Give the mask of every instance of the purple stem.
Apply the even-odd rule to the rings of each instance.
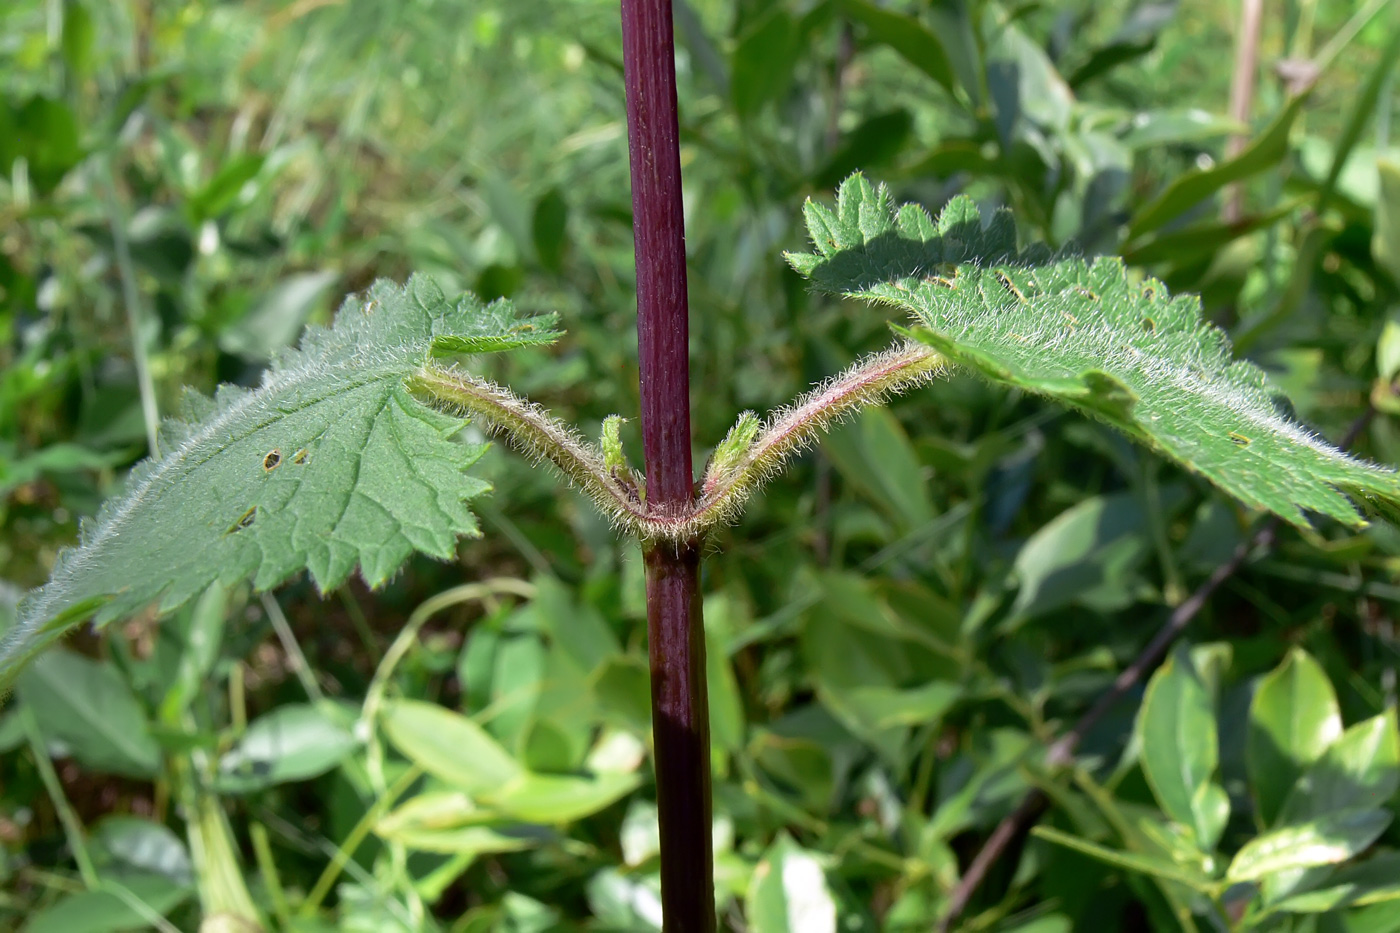
[[[641,420],[646,472],[646,503],[649,511],[680,514],[694,499],[689,409],[688,314],[671,0],[621,0],[621,10],[636,254]],[[704,635],[699,588],[700,542],[649,544],[645,555],[653,712],[654,751],[660,831],[662,899],[666,933],[712,933],[716,929],[712,865],[709,736]]]

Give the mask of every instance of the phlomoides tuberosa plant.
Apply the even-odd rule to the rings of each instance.
[[[537,405],[473,372],[477,356],[558,341],[554,316],[522,318],[508,302],[448,296],[424,276],[400,285],[382,282],[345,302],[329,328],[309,328],[296,349],[279,354],[256,391],[224,386],[212,399],[190,393],[159,438],[159,447],[57,562],[49,583],[28,596],[0,646],[0,685],[8,687],[28,660],[82,622],[109,623],[152,605],[172,611],[214,584],[248,580],[264,591],[305,570],[322,592],[340,586],[356,569],[371,587],[385,583],[415,551],[447,560],[460,537],[480,534],[468,503],[489,488],[469,472],[484,448],[457,439],[468,421],[485,426],[586,493],[620,532],[640,539],[646,559],[663,897],[668,930],[715,929],[709,843],[709,768],[698,566],[708,532],[740,518],[746,498],[835,421],[957,368],[1077,408],[1208,479],[1246,504],[1302,526],[1311,512],[1353,526],[1365,521],[1359,509],[1400,510],[1400,479],[1392,472],[1351,458],[1287,418],[1257,367],[1234,359],[1222,333],[1202,320],[1198,301],[1134,276],[1119,260],[1019,248],[1011,215],[1001,210],[985,218],[969,198],[955,198],[936,217],[856,175],[842,185],[833,207],[811,202],[804,208],[814,251],[787,257],[816,290],[903,312],[892,347],[861,360],[765,418],[745,411],[715,448],[697,481],[691,463],[684,266],[669,5],[663,0],[627,0],[623,9],[637,247],[644,472],[633,467],[622,449],[618,417],[609,418],[596,445]]]

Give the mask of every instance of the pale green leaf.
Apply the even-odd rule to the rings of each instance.
[[[1235,882],[1260,880],[1275,874],[1345,861],[1363,851],[1375,841],[1390,823],[1393,815],[1382,810],[1355,809],[1336,812],[1310,822],[1287,826],[1253,838],[1243,846],[1233,859],[1227,872],[1228,879]]]
[[[1266,826],[1272,824],[1297,779],[1342,734],[1342,721],[1337,699],[1329,679],[1319,664],[1301,649],[1295,648],[1278,668],[1262,679],[1251,703],[1245,754],[1245,762],[1261,819]]]
[[[151,778],[160,772],[161,748],[151,733],[147,716],[120,672],[110,664],[60,649],[43,658],[23,673],[17,690],[37,721],[45,739],[62,741],[76,760],[99,772]]]
[[[638,786],[640,779],[636,774],[612,771],[599,771],[588,775],[566,775],[527,773],[481,797],[503,816],[535,823],[566,823],[592,815],[624,797]]]
[[[323,592],[342,583],[356,567],[370,586],[383,584],[415,550],[444,560],[454,554],[456,538],[480,533],[465,501],[487,490],[486,483],[463,474],[484,449],[452,440],[466,422],[417,401],[403,383],[444,342],[451,351],[501,349],[553,339],[552,319],[522,320],[503,301],[487,306],[468,296],[450,301],[430,279],[419,276],[403,287],[382,281],[344,304],[330,329],[308,328],[299,348],[279,354],[256,391],[224,386],[213,399],[190,394],[179,418],[166,424],[160,444],[165,456],[136,466],[123,493],[106,504],[95,521],[85,524],[80,545],[61,554],[50,582],[23,602],[17,622],[0,645],[0,687],[22,662],[94,612],[99,623],[127,615],[157,600],[165,610],[178,606],[218,579],[227,584],[251,576],[257,589],[268,589],[304,569]]]
[[[1400,853],[1386,852],[1376,855],[1363,862],[1350,865],[1338,871],[1327,880],[1325,887],[1290,897],[1278,904],[1276,910],[1303,913],[1320,913],[1352,906],[1359,906],[1400,900]]]
[[[788,255],[792,266],[823,291],[899,307],[914,317],[913,336],[992,381],[1050,397],[1111,423],[1146,446],[1203,475],[1250,506],[1268,510],[1300,526],[1311,511],[1356,527],[1363,522],[1348,495],[1391,510],[1400,510],[1400,480],[1394,472],[1351,458],[1288,418],[1258,366],[1233,359],[1224,333],[1203,321],[1197,298],[1171,296],[1158,281],[1137,281],[1117,258],[1085,259],[1035,248],[1019,252],[1009,212],[997,212],[986,225],[971,199],[956,197],[935,220],[916,204],[896,209],[889,192],[856,175],[843,184],[834,210],[809,202],[805,210],[816,253]]]
[[[476,797],[492,792],[521,775],[525,769],[495,739],[473,720],[433,704],[410,700],[401,700],[386,705],[382,717],[382,724],[388,738],[405,757],[439,779]]]
[[[1209,851],[1223,821],[1219,817],[1221,795],[1208,790],[1218,763],[1217,725],[1210,694],[1195,670],[1186,651],[1178,650],[1153,676],[1148,685],[1138,717],[1137,728],[1141,744],[1142,767],[1153,792],[1164,812],[1181,826],[1190,827],[1203,851]]]
[[[286,704],[252,722],[231,750],[221,757],[215,787],[224,793],[240,793],[258,790],[278,784],[305,780],[325,773],[346,758],[359,744],[350,732],[325,711],[309,704]]]
[[[827,884],[824,871],[814,855],[796,844],[789,836],[783,834],[771,846],[756,867],[744,907],[749,928],[756,933],[836,933],[837,913],[835,901]]]
[[[1390,274],[1396,281],[1400,281],[1400,163],[1380,157],[1375,164],[1379,181],[1375,217],[1375,225],[1372,243],[1372,252],[1376,262]]]
[[[191,888],[159,875],[138,874],[130,877],[106,879],[101,889],[81,892],[64,896],[51,905],[30,913],[21,929],[23,933],[119,933],[152,929],[150,917],[164,915],[188,899],[193,893]]]
[[[1326,752],[1306,769],[1294,785],[1283,805],[1280,823],[1298,823],[1343,810],[1383,806],[1400,786],[1400,733],[1397,729],[1397,712],[1393,709],[1351,726],[1327,748]]]

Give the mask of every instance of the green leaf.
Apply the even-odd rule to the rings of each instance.
[[[1342,862],[1363,851],[1374,842],[1391,822],[1392,814],[1381,810],[1356,809],[1336,812],[1310,822],[1287,826],[1253,838],[1242,847],[1230,864],[1226,876],[1231,882],[1257,881],[1279,873]]]
[[[1211,168],[1186,173],[1173,182],[1158,196],[1138,211],[1129,226],[1129,240],[1162,225],[1226,186],[1267,170],[1282,161],[1289,151],[1289,134],[1309,95],[1305,92],[1294,97],[1272,123],[1237,156]]]
[[[814,173],[812,184],[822,188],[834,187],[855,169],[883,166],[893,162],[912,135],[914,123],[912,114],[903,108],[872,115],[847,133],[841,145],[832,152],[823,166]]]
[[[731,97],[735,111],[742,118],[750,118],[756,115],[766,103],[778,99],[791,86],[798,57],[800,53],[802,36],[798,21],[779,5],[773,5],[748,28],[736,45],[731,60]]]
[[[600,771],[584,776],[525,773],[503,787],[480,797],[503,816],[535,823],[567,823],[593,814],[609,806],[635,789],[641,781],[636,774],[612,771]]]
[[[124,815],[115,815],[103,818],[92,831],[91,844],[95,861],[110,861],[125,871],[136,870],[161,875],[181,884],[188,884],[194,881],[193,865],[185,842],[165,825],[142,818]]]
[[[1304,913],[1322,913],[1343,908],[1400,900],[1400,853],[1387,852],[1376,855],[1361,863],[1345,867],[1330,877],[1323,888],[1292,896],[1276,905],[1278,911]]]
[[[1146,536],[1146,516],[1133,495],[1122,493],[1089,498],[1067,509],[1032,535],[1017,554],[1014,566],[1021,584],[1012,612],[1022,618],[1042,614],[1074,603],[1091,605],[1102,610],[1122,609],[1132,601],[1131,586],[1136,571],[1151,548]]]
[[[1280,823],[1297,823],[1345,810],[1383,806],[1400,786],[1400,734],[1397,730],[1396,710],[1392,709],[1348,728],[1298,779],[1283,806]]]
[[[68,895],[52,905],[29,915],[21,933],[119,933],[152,929],[149,914],[165,915],[189,898],[193,892],[189,886],[178,884],[160,875],[139,875],[106,881],[103,889]],[[147,912],[143,912],[132,905],[132,900],[145,905]],[[125,890],[125,897],[115,892],[118,886]]]
[[[1388,272],[1395,281],[1400,282],[1400,164],[1388,159],[1377,159],[1376,168],[1379,178],[1379,188],[1375,212],[1375,224],[1372,242],[1372,252],[1377,263]]]
[[[232,749],[221,758],[215,787],[223,793],[244,793],[280,784],[304,780],[323,774],[344,760],[359,744],[347,729],[325,712],[310,704],[286,704],[253,721]]]
[[[223,351],[254,361],[267,361],[278,351],[293,342],[326,291],[338,276],[333,270],[291,274],[278,282],[262,296],[257,305],[220,335],[219,344]]]
[[[884,408],[872,407],[861,412],[848,424],[835,429],[824,438],[823,447],[847,482],[876,501],[903,528],[919,527],[933,520],[935,513],[921,463],[906,432],[894,415]]]
[[[67,0],[63,6],[61,45],[63,60],[73,76],[80,79],[87,76],[92,70],[96,31],[93,19],[85,4],[79,0]]]
[[[1384,384],[1391,384],[1400,373],[1400,317],[1392,316],[1383,326],[1381,335],[1377,342],[1376,359],[1378,377]],[[1400,199],[1397,199],[1397,226],[1400,226]]]
[[[1109,848],[1046,826],[1037,826],[1032,830],[1033,834],[1048,841],[1068,848],[1110,865],[1164,880],[1179,882],[1197,890],[1208,890],[1212,881],[1207,875],[1191,871],[1189,866],[1163,858]]]
[[[475,721],[430,703],[410,700],[401,700],[386,705],[382,715],[382,724],[387,736],[399,751],[430,774],[476,797],[483,796],[513,780],[524,772],[523,767]]]
[[[531,774],[476,722],[435,705],[402,699],[385,707],[382,724],[391,742],[410,760],[439,779],[468,793],[476,802],[490,807],[494,814],[528,822],[564,823],[593,814],[631,792],[640,781],[635,774],[603,770],[589,775]]]
[[[196,224],[221,215],[233,206],[247,184],[257,177],[267,160],[265,155],[258,153],[248,153],[234,158],[222,165],[219,170],[202,189],[191,194],[186,204]]]
[[[1217,723],[1210,694],[1197,674],[1186,651],[1178,649],[1153,676],[1147,688],[1137,722],[1143,770],[1159,804],[1172,820],[1193,830],[1203,851],[1210,851],[1217,836],[1219,795],[1209,792],[1218,761]]]
[[[897,13],[863,0],[840,0],[840,7],[851,19],[863,25],[869,38],[873,41],[888,46],[950,93],[955,89],[954,71],[946,49],[940,37],[914,16]]]
[[[503,823],[492,814],[477,807],[467,795],[454,791],[429,791],[415,796],[377,822],[375,832],[381,837],[419,850],[473,856],[526,850],[554,838],[554,831],[535,826]]]
[[[544,267],[557,275],[563,271],[564,256],[569,242],[567,230],[568,223],[568,204],[559,188],[551,188],[535,205],[531,225],[531,230],[536,254]]]
[[[986,226],[970,198],[954,198],[935,221],[915,204],[895,210],[889,194],[856,175],[842,186],[834,211],[808,202],[805,215],[817,253],[788,255],[791,265],[823,291],[899,307],[912,314],[919,327],[911,334],[992,381],[1047,396],[1106,421],[1160,453],[1201,474],[1251,506],[1266,509],[1295,524],[1306,525],[1305,509],[1354,526],[1364,523],[1345,493],[1400,511],[1400,480],[1393,472],[1350,458],[1287,418],[1260,370],[1248,362],[1233,360],[1224,334],[1202,320],[1197,299],[1170,296],[1160,282],[1133,282],[1119,259],[1054,256],[1042,247],[1018,252],[1010,214],[998,211]]]
[[[454,555],[456,538],[480,533],[465,501],[484,492],[488,485],[463,473],[485,449],[452,440],[466,422],[418,402],[403,383],[427,358],[433,343],[447,337],[480,348],[501,349],[553,339],[552,320],[522,322],[504,302],[485,307],[469,296],[449,301],[432,281],[419,275],[403,286],[379,282],[363,297],[347,300],[330,329],[308,328],[299,349],[280,353],[257,390],[224,386],[213,399],[187,395],[180,419],[167,423],[161,442],[166,455],[135,467],[123,494],[105,504],[95,522],[85,524],[80,545],[61,554],[49,583],[23,601],[17,623],[0,642],[0,689],[22,663],[95,611],[99,623],[130,614],[157,600],[165,611],[177,607],[215,581],[229,583],[251,576],[256,589],[266,590],[305,568],[322,592],[340,585],[357,565],[370,586],[382,585],[415,550],[444,560]]]
[[[824,870],[814,854],[801,848],[787,834],[782,834],[769,848],[755,869],[745,904],[745,915],[752,933],[835,933],[837,926],[836,903],[827,884]]]
[[[152,777],[160,771],[161,747],[152,736],[146,714],[115,667],[63,650],[57,650],[33,664],[20,678],[17,686],[20,698],[31,709],[45,737],[62,741],[76,760],[97,771],[134,777]]]
[[[1336,696],[1329,679],[1319,664],[1300,648],[1294,648],[1278,668],[1262,679],[1251,702],[1245,753],[1245,764],[1263,825],[1272,825],[1297,779],[1342,734],[1342,720]]]

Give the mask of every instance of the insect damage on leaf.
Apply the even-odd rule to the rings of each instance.
[[[169,453],[134,468],[122,493],[104,505],[96,519],[84,524],[79,545],[60,554],[49,583],[24,598],[14,625],[0,641],[0,689],[26,659],[91,615],[103,623],[158,601],[164,610],[176,607],[214,582],[248,578],[262,591],[305,569],[323,592],[342,583],[356,567],[370,586],[381,585],[416,551],[446,560],[454,554],[457,537],[478,535],[477,522],[465,503],[489,489],[486,483],[465,473],[485,448],[454,440],[466,420],[431,408],[409,394],[404,381],[446,343],[457,352],[489,352],[548,342],[558,337],[553,316],[522,319],[506,301],[484,304],[469,295],[449,300],[431,279],[415,275],[405,286],[382,281],[343,305],[330,328],[308,328],[298,348],[280,353],[256,390],[222,386],[212,399],[192,393],[163,431],[161,449]]]
[[[1352,499],[1392,513],[1400,510],[1400,481],[1392,471],[1350,457],[1287,417],[1258,366],[1233,358],[1226,335],[1203,319],[1195,296],[1171,296],[1158,281],[1137,282],[1119,259],[1056,254],[1041,245],[1019,250],[1010,212],[997,210],[986,223],[971,198],[955,197],[935,219],[918,205],[895,206],[888,191],[855,174],[842,185],[834,209],[808,202],[804,211],[815,252],[788,255],[791,266],[825,292],[899,307],[911,315],[915,327],[904,332],[992,381],[1050,397],[1113,424],[1138,441],[1207,478],[1241,500],[1301,526],[1310,511],[1354,526],[1364,523]]]

